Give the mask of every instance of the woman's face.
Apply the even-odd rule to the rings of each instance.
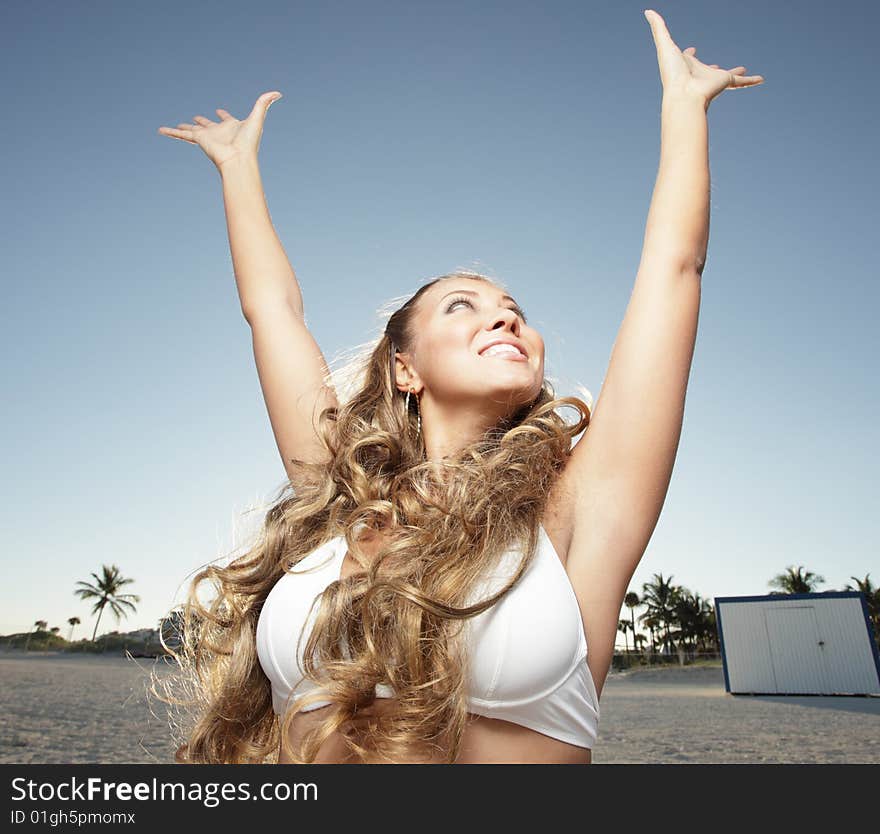
[[[423,396],[428,395],[434,403],[444,409],[459,406],[484,410],[487,415],[507,416],[534,399],[540,391],[544,377],[544,342],[539,332],[526,323],[523,312],[504,289],[483,281],[465,278],[453,278],[436,282],[419,300],[413,324],[415,340],[414,350],[410,355],[411,365],[424,387],[415,386]],[[525,356],[483,352],[490,343],[498,339],[514,343]]]

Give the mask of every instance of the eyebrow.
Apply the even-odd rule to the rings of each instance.
[[[471,290],[461,289],[451,291],[445,294],[438,302],[439,303],[448,296],[454,294],[464,294],[472,296],[479,296],[478,292]],[[521,309],[522,309],[513,297],[505,294],[501,298],[504,300],[510,300]]]

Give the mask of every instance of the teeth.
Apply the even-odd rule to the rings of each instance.
[[[517,356],[522,355],[518,349],[512,345],[506,344],[501,344],[497,345],[494,345],[483,352],[482,356],[498,355],[507,353],[512,354]]]

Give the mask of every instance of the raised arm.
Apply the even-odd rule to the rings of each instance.
[[[301,289],[270,219],[255,158],[245,157],[226,162],[221,169],[226,216],[233,263],[243,314],[251,328],[256,366],[274,437],[288,477],[292,479],[298,477],[291,464],[292,457],[309,462],[327,462],[327,454],[319,440],[316,428],[316,416],[326,407],[338,405],[336,394],[324,381],[328,370],[324,356],[305,322]]]
[[[613,347],[606,376],[588,428],[575,447],[560,481],[559,493],[572,496],[568,505],[570,538],[566,567],[584,608],[584,619],[593,655],[591,667],[599,689],[611,660],[620,610],[627,587],[654,530],[666,496],[680,437],[686,392],[695,343],[709,227],[708,105],[724,89],[761,83],[761,76],[743,76],[744,66],[727,71],[697,61],[694,47],[679,52],[659,14],[646,12],[656,46],[663,88],[659,171],[647,219],[643,251],[629,304]]]
[[[293,478],[292,457],[309,462],[325,462],[326,453],[318,439],[314,419],[323,408],[337,404],[335,392],[324,384],[327,367],[320,349],[305,324],[302,295],[298,282],[271,221],[260,176],[257,153],[268,106],[281,95],[269,92],[258,99],[246,121],[238,121],[225,110],[217,109],[222,121],[217,123],[196,115],[194,124],[180,124],[176,129],[161,127],[158,132],[202,147],[221,175],[230,249],[242,313],[251,328],[256,365],[273,432],[288,476]]]

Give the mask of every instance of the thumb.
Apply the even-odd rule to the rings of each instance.
[[[280,92],[274,91],[275,92],[266,93],[260,96],[255,103],[250,115],[256,118],[264,117],[272,103],[283,97]]]
[[[651,27],[652,34],[657,44],[665,46],[672,45],[677,47],[669,31],[664,19],[659,13],[652,9],[645,9],[644,14]]]
[[[652,37],[659,50],[660,41],[657,30],[655,27],[656,19],[656,13],[649,9],[645,9],[643,13],[650,27]]]

